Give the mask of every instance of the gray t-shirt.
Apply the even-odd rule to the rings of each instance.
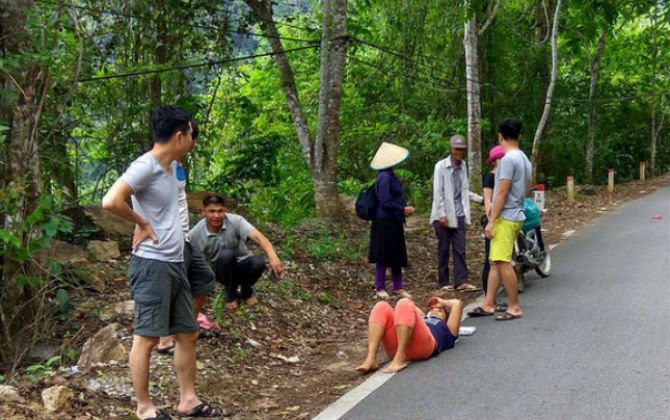
[[[248,250],[246,243],[249,234],[254,228],[244,217],[226,212],[221,229],[219,233],[211,233],[207,228],[206,219],[201,219],[191,230],[188,236],[190,241],[201,253],[206,260],[213,263],[221,250],[226,249],[232,250],[237,260],[239,261],[253,254]]]
[[[501,214],[505,220],[514,221],[525,221],[525,215],[523,211],[526,194],[527,186],[530,181],[532,173],[532,167],[530,162],[524,153],[518,149],[512,149],[506,153],[500,162],[498,170],[495,177],[495,185],[493,195],[493,203],[499,190],[500,180],[511,180],[512,184],[503,207]]]
[[[176,162],[171,163],[169,174],[164,169],[152,154],[148,152],[135,160],[121,177],[133,190],[131,198],[133,209],[150,224],[158,238],[158,243],[154,244],[151,238],[144,240],[133,254],[139,257],[171,262],[183,262],[183,253],[184,239],[179,213],[177,180],[175,176]]]

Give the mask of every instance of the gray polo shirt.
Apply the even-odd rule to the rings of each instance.
[[[201,219],[193,228],[188,235],[190,241],[201,253],[205,259],[211,263],[215,260],[221,250],[226,249],[232,250],[238,261],[242,260],[253,254],[248,250],[246,243],[249,234],[254,228],[245,218],[239,215],[229,213],[225,213],[225,215],[221,229],[219,233],[211,233],[207,228],[206,219]]]
[[[171,262],[182,262],[184,241],[180,219],[178,200],[178,188],[176,176],[176,163],[172,162],[169,173],[164,169],[152,154],[148,152],[141,156],[132,163],[120,178],[130,186],[133,191],[131,198],[133,209],[150,224],[158,238],[158,243],[154,244],[150,238],[144,240],[133,254],[139,257]]]

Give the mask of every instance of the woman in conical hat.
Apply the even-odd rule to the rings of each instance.
[[[394,294],[401,297],[412,297],[404,290],[402,275],[402,267],[407,267],[407,256],[404,233],[404,222],[406,217],[414,214],[414,208],[406,205],[403,196],[403,187],[401,182],[393,172],[393,168],[406,160],[409,156],[409,151],[402,147],[384,142],[380,146],[371,163],[371,167],[378,171],[374,188],[378,199],[378,205],[374,216],[372,220],[368,260],[376,265],[376,293],[379,298],[386,299],[390,297],[386,289],[386,269],[391,267]]]

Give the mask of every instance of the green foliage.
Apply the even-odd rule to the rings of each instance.
[[[35,382],[41,378],[46,376],[54,369],[54,365],[61,360],[61,355],[57,356],[54,356],[49,359],[43,364],[37,364],[31,365],[26,368],[27,375],[27,379],[31,382]]]
[[[317,297],[318,301],[320,302],[328,305],[335,309],[341,309],[341,305],[339,301],[334,297],[330,291],[325,291],[327,292],[320,293]]]
[[[5,376],[1,374],[0,375],[0,383],[4,383],[2,382],[6,381],[6,376]]]

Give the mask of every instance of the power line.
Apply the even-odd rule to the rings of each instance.
[[[127,73],[95,77],[81,79],[77,82],[81,83],[131,77],[150,74],[154,74],[172,71],[190,69],[190,68],[209,67],[227,63],[283,54],[302,50],[318,48],[318,45],[313,45],[309,46],[306,46],[274,52],[270,52],[258,54],[236,57],[229,59],[211,61],[200,63],[177,66],[155,69],[150,69]]]
[[[156,23],[160,22],[169,24],[174,26],[201,29],[207,30],[224,31],[234,34],[246,35],[255,37],[268,38],[276,38],[294,42],[315,43],[321,42],[317,40],[270,35],[257,33],[239,29],[228,29],[222,26],[192,24],[152,18],[140,17],[130,14],[117,11],[112,9],[98,8],[87,6],[66,5],[58,2],[46,0],[34,0],[39,3],[63,7],[63,8],[70,7],[91,12],[97,12],[129,19],[134,19],[139,21]]]

